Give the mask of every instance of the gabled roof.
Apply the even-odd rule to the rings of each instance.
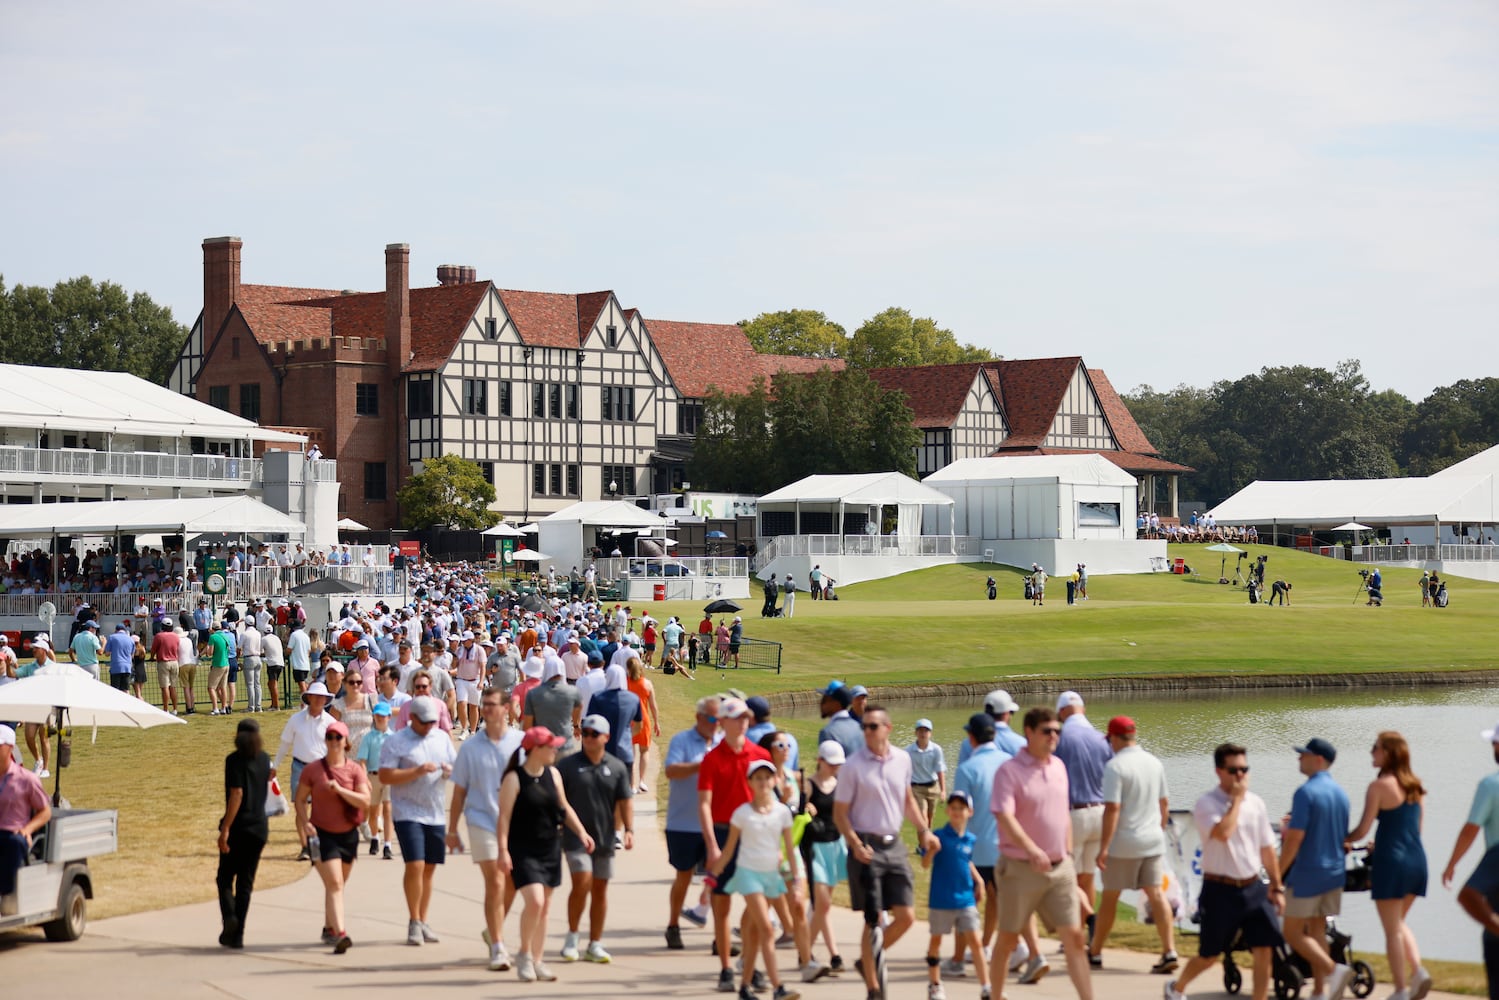
[[[976,376],[984,366],[976,362],[953,364],[869,369],[867,374],[885,390],[902,390],[914,415],[914,423],[919,429],[951,427],[956,421]]]
[[[600,291],[577,295],[577,335],[579,344],[586,340],[612,295],[612,291]]]
[[[339,297],[340,292],[336,290],[283,286],[241,284],[234,303],[258,343],[268,345],[283,341],[329,336],[331,315],[326,309],[308,308],[306,302]],[[208,338],[214,337],[219,331],[204,330]]]
[[[738,325],[668,321],[648,318],[644,320],[646,329],[679,392],[686,398],[703,398],[713,386],[726,393],[741,393],[748,390],[756,376],[765,374],[751,345]]]
[[[403,361],[402,370],[426,371],[440,368],[450,358],[469,321],[477,310],[490,286],[488,281],[414,288],[410,290],[412,357]],[[330,313],[331,321],[325,333],[340,337],[385,338],[386,296],[384,291],[331,296],[288,308]]]
[[[586,319],[581,315],[587,308],[580,308],[580,300],[591,299],[595,295],[609,296],[608,292],[582,296],[574,294],[537,292],[503,289],[496,290],[522,341],[526,344],[539,347],[576,348],[580,345],[583,330],[590,328],[602,306],[602,301]]]
[[[1116,441],[1122,450],[1143,455],[1158,455],[1159,453],[1133,418],[1127,406],[1114,388],[1102,369],[1088,369],[1088,374],[1100,405],[1103,409]]]
[[[988,363],[997,372],[1010,433],[1005,443],[1008,448],[1039,447],[1049,434],[1069,384],[1082,361],[1079,356],[1022,360],[1009,360]]]
[[[1027,447],[1012,448],[1008,440],[990,457],[1003,458],[1034,456],[1057,456],[1087,454],[1098,454],[1125,471],[1133,473],[1170,472],[1185,473],[1197,471],[1191,467],[1170,462],[1157,456],[1125,451],[1074,449],[1047,447]]]
[[[790,503],[829,503],[841,501],[856,504],[913,504],[945,506],[954,504],[954,499],[901,473],[892,471],[860,474],[820,474],[810,476],[761,497],[757,503],[762,511],[767,504]]]

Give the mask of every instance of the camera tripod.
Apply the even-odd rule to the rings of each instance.
[[[1241,552],[1238,557],[1234,579],[1232,585],[1236,588],[1241,588],[1247,586],[1247,581],[1242,570],[1242,563],[1249,553]]]

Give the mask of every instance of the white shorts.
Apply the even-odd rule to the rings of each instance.
[[[499,852],[497,836],[494,829],[476,825],[465,820],[469,838],[468,849],[475,863],[498,860]]]
[[[468,681],[461,679],[455,679],[457,703],[477,706],[481,705],[482,687],[480,681]]]
[[[1073,843],[1072,857],[1078,874],[1093,874],[1097,872],[1097,858],[1101,848],[1102,824],[1104,809],[1103,804],[1072,809],[1070,813]]]

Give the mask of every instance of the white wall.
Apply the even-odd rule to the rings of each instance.
[[[992,549],[995,562],[1028,570],[1033,563],[1039,563],[1049,574],[1066,576],[1075,570],[1078,563],[1086,564],[1089,576],[1097,576],[1158,571],[1166,564],[1167,550],[1165,540],[1035,539],[1019,539],[979,543],[980,549]]]
[[[930,486],[954,498],[954,533],[985,539],[1059,539],[1127,540],[1133,535],[1134,487],[1061,483],[1053,481],[1017,481],[1009,483],[974,484],[930,482]],[[1079,526],[1077,508],[1079,502],[1099,502],[1119,504],[1122,522],[1115,528]],[[934,512],[928,511],[923,530],[927,533],[942,533],[935,520]]]
[[[523,563],[517,564],[527,570],[535,568],[543,572],[555,564],[560,573],[566,573],[574,565],[581,567],[586,565],[583,555],[583,527],[580,521],[561,521],[557,522],[541,521],[538,525],[538,543],[541,552],[552,558],[540,563]]]
[[[761,583],[766,576],[773,573],[780,581],[790,572],[802,600],[810,600],[806,592],[808,577],[814,562],[820,566],[825,578],[830,576],[839,587],[872,580],[885,578],[934,566],[955,564],[973,558],[949,555],[931,556],[845,556],[820,554],[816,556],[786,556],[777,558],[760,571],[757,579],[750,581],[750,596],[757,600],[761,598]]]

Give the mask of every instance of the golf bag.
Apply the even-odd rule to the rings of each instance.
[[[1024,598],[1029,601],[1034,599],[1034,586],[1032,580],[1028,577],[1026,577],[1024,583]]]
[[[764,618],[782,617],[783,613],[776,605],[779,591],[773,580],[766,583],[763,588],[764,602],[761,613]]]
[[[1435,607],[1444,608],[1448,606],[1448,594],[1445,582],[1438,584],[1438,589],[1434,599]]]
[[[992,601],[997,599],[997,582],[991,575],[987,580],[987,598]]]
[[[1261,587],[1257,579],[1251,576],[1246,586],[1246,590],[1250,604],[1258,604],[1261,600]]]

